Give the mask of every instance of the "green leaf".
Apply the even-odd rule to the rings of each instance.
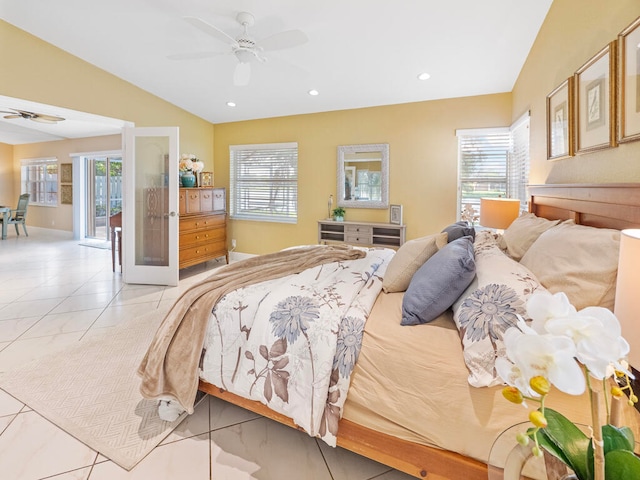
[[[624,450],[633,451],[634,447],[634,438],[633,433],[629,427],[615,427],[611,425],[603,425],[602,430],[604,445],[604,450],[605,454],[610,451],[619,450]]]
[[[605,454],[605,480],[636,480],[640,478],[640,458],[636,457],[632,452],[625,450],[615,450]]]
[[[574,424],[561,414],[551,409],[545,408],[545,416],[547,420],[547,427],[543,430],[550,442],[554,444],[556,448],[562,451],[564,458],[558,457],[570,467],[576,474],[579,478],[584,479],[590,478],[589,475],[588,457],[587,452],[591,440]],[[552,455],[553,451],[549,450]]]

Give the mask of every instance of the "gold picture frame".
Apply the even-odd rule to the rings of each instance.
[[[213,172],[201,172],[200,175],[200,186],[203,187],[213,187],[214,185],[213,176]]]
[[[547,159],[552,160],[568,157],[574,155],[574,88],[573,86],[574,80],[572,76],[563,82],[550,93],[546,99],[547,131]]]
[[[72,183],[73,178],[72,177],[73,165],[70,163],[62,163],[64,164],[60,164],[60,182],[63,183]]]
[[[574,73],[575,107],[575,148],[577,154],[585,153],[601,149],[613,147],[617,145],[616,127],[617,123],[616,112],[616,59],[617,43],[614,41],[607,45],[579,69]]]
[[[61,204],[66,205],[71,205],[73,202],[73,190],[72,185],[61,185],[60,188],[60,192]]]
[[[620,89],[618,98],[619,122],[618,139],[620,143],[640,140],[640,47],[640,17],[619,34],[618,38],[619,60],[619,81]]]

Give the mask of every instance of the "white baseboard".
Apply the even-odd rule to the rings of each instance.
[[[229,257],[230,263],[236,262],[242,260],[256,256],[255,254],[251,254],[239,252],[229,252]]]

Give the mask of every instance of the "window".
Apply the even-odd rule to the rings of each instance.
[[[468,204],[474,209],[476,221],[479,216],[481,197],[491,197],[518,198],[521,202],[521,210],[527,210],[527,198],[526,187],[528,183],[529,165],[529,113],[514,123],[512,127],[466,130],[457,130],[459,150],[459,164],[458,211],[463,212]]]
[[[56,158],[45,158],[43,159],[30,159],[21,161],[21,193],[30,193],[30,204],[50,206],[58,206],[58,164]]]
[[[297,222],[297,172],[298,150],[297,142],[278,144],[246,145],[230,146],[230,214],[231,218],[293,223]]]

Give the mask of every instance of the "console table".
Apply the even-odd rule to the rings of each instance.
[[[401,246],[405,241],[405,236],[406,226],[394,224],[369,222],[338,222],[330,220],[322,220],[318,222],[318,243],[326,243],[334,242],[365,246],[375,246],[397,248]]]
[[[196,188],[179,188],[179,269],[224,256],[229,264],[228,252],[226,242],[226,188],[196,187]]]

